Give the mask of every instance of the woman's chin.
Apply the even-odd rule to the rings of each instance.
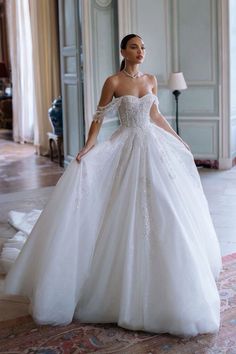
[[[134,65],[138,65],[142,64],[144,60],[142,60],[144,59],[140,60],[137,59],[133,61],[132,64]]]

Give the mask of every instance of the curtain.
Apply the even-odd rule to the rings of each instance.
[[[29,7],[28,0],[23,0],[19,1],[15,0],[6,1],[7,10],[8,29],[11,65],[12,71],[13,93],[13,133],[14,141],[22,143],[27,142],[33,142],[34,134],[35,105],[34,81],[32,55],[32,42],[30,20]]]
[[[37,113],[37,119],[35,119],[34,134],[34,143],[37,147],[38,153],[43,154],[48,151],[48,145],[47,132],[51,131],[52,128],[48,118],[48,110],[51,105],[53,99],[57,97],[60,93],[59,68],[59,52],[57,14],[57,0],[29,0],[31,21],[31,29],[33,45],[33,51],[32,56],[34,68],[34,74],[35,90]]]
[[[48,145],[47,132],[52,131],[52,128],[48,118],[48,110],[51,105],[52,100],[60,94],[59,55],[57,12],[57,0],[9,0],[7,3],[7,12],[12,70],[13,92],[13,132],[14,140],[20,142],[27,142],[32,141],[36,147],[39,154],[45,154],[48,150]]]

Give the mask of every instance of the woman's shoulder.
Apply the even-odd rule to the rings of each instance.
[[[122,77],[121,72],[116,72],[118,73],[115,73],[112,75],[106,78],[105,82],[112,83],[117,83],[120,79]]]
[[[158,84],[157,78],[156,76],[152,74],[147,74],[147,73],[143,75],[146,75],[146,79],[148,84],[151,85],[152,89],[152,91],[156,94],[157,94]]]
[[[116,73],[112,75],[107,77],[104,83],[104,88],[109,90],[115,92],[116,89],[120,82],[120,80],[122,77],[122,76],[119,71],[118,73]]]
[[[156,75],[151,74],[147,73],[143,73],[143,77],[144,75],[147,79],[148,80],[152,81],[153,82],[157,82],[157,78]]]
[[[116,73],[110,76],[105,79],[104,86],[106,86],[107,88],[107,86],[111,88],[111,87],[115,87],[119,81],[120,77],[119,71],[118,73]]]

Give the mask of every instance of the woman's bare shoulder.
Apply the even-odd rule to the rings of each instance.
[[[120,79],[120,73],[118,73],[120,72],[116,73],[106,78],[105,83],[104,81],[104,86],[107,87],[112,88],[116,89],[115,88],[117,85]]]
[[[156,76],[151,74],[145,73],[145,78],[147,83],[150,87],[153,93],[156,94],[157,94],[158,86],[157,80]]]
[[[106,79],[103,86],[101,95],[99,103],[100,106],[103,106],[109,103],[112,99],[114,95],[120,79],[118,78],[120,77],[119,73],[117,73],[106,78]]]
[[[106,80],[107,81],[114,84],[118,84],[116,83],[119,82],[121,78],[122,79],[123,76],[121,72],[118,72],[108,77]]]
[[[150,81],[155,83],[156,81],[157,83],[157,77],[155,75],[147,73],[142,74],[146,77],[146,79]]]
[[[118,73],[116,73],[106,78],[105,83],[104,81],[104,86],[110,88],[108,89],[113,89],[115,92],[116,87],[119,85],[121,78],[122,80],[122,75],[119,71]]]

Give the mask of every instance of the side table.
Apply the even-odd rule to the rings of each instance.
[[[47,133],[48,137],[50,152],[50,157],[52,162],[54,158],[53,149],[53,144],[55,145],[58,155],[58,161],[60,166],[63,167],[63,152],[62,154],[63,148],[63,136],[59,136],[53,133],[49,132]]]

